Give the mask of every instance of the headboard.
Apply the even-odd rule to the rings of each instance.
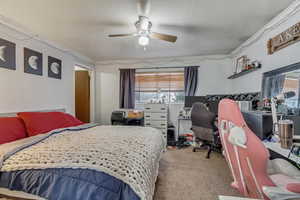
[[[63,109],[52,109],[46,110],[30,111],[25,111],[28,112],[66,112],[66,109],[62,108]],[[13,112],[11,113],[0,113],[0,117],[14,117],[16,116],[18,112],[13,113]]]

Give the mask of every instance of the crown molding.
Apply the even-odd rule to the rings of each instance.
[[[137,67],[135,68],[144,67],[152,67],[156,65],[162,67],[166,67],[182,65],[186,66],[189,65],[195,65],[199,64],[199,62],[203,61],[216,60],[220,60],[229,59],[231,58],[227,55],[209,55],[205,56],[195,56],[175,57],[151,58],[145,59],[136,59],[112,60],[100,61],[96,63],[96,67],[107,67],[111,66],[122,67]]]
[[[51,48],[53,48],[63,53],[68,54],[74,58],[77,61],[84,64],[89,65],[94,68],[94,61],[88,57],[78,53],[69,49],[67,49],[55,43],[45,39],[34,33],[28,29],[24,26],[0,14],[0,24],[15,33],[11,35],[8,36],[17,39],[15,40],[24,41],[29,41],[31,40],[36,41],[45,45]]]
[[[235,57],[242,53],[242,51],[249,47],[253,44],[257,42],[267,33],[275,29],[281,25],[281,24],[285,23],[288,19],[296,14],[300,11],[300,0],[295,0],[290,6],[285,9],[279,14],[275,17],[268,23],[264,26],[247,40],[234,50],[230,53],[230,57],[234,58]]]

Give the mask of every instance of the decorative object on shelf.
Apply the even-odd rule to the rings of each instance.
[[[62,61],[56,58],[49,56],[48,57],[48,77],[49,77],[57,79],[61,79],[62,69]]]
[[[3,68],[14,70],[16,70],[16,44],[0,38],[0,67]]]
[[[234,79],[249,73],[255,71],[260,68],[261,68],[261,64],[260,62],[256,60],[251,62],[250,59],[247,58],[247,56],[242,56],[238,58],[236,62],[236,69],[233,75],[229,76],[228,79]]]
[[[42,53],[26,48],[24,48],[24,72],[26,73],[38,75],[42,76],[43,74],[43,57]]]
[[[236,61],[236,65],[235,74],[242,72],[245,66],[246,66],[246,62],[247,58],[246,56],[243,56],[239,57]]]
[[[277,51],[295,43],[299,41],[300,41],[300,22],[299,22],[283,32],[277,35],[269,40],[267,45],[268,49],[268,54],[270,54],[270,55]]]
[[[256,68],[260,68],[261,67],[261,63],[259,61],[255,60],[251,62],[252,67]]]

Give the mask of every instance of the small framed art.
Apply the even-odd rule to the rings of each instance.
[[[49,56],[48,57],[48,77],[57,79],[61,79],[62,73],[62,61],[56,58]]]
[[[43,57],[42,53],[26,48],[24,48],[24,72],[27,73],[31,74],[38,75],[42,76],[43,74]]]
[[[16,44],[6,40],[0,38],[0,67],[12,70],[16,70]]]

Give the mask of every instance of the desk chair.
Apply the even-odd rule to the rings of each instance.
[[[268,200],[300,199],[300,171],[296,168],[286,161],[281,159],[269,160],[269,153],[259,138],[250,130],[245,122],[236,102],[228,99],[220,101],[219,108],[219,113],[218,117],[219,123],[219,130],[225,156],[233,176],[234,181],[231,185],[246,197]]]
[[[210,158],[210,153],[215,150],[221,149],[219,140],[218,129],[216,125],[215,124],[216,118],[216,114],[208,110],[208,108],[202,103],[194,103],[192,107],[191,113],[192,131],[193,131],[196,142],[201,142],[201,146],[199,147],[194,147],[193,149],[194,153],[197,149],[201,149],[205,147],[208,147],[208,152],[206,158]]]

